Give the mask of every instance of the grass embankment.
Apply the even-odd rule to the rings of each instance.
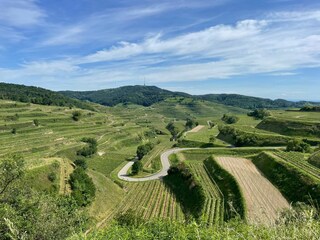
[[[237,182],[234,177],[230,174],[221,166],[214,160],[214,157],[210,157],[204,161],[204,164],[208,173],[214,180],[219,187],[222,193],[224,198],[224,202],[225,220],[230,220],[231,218],[238,217],[245,219],[246,217],[246,207],[242,192]]]
[[[291,138],[289,137],[278,135],[267,134],[263,134],[248,132],[239,129],[231,126],[220,126],[219,128],[220,134],[219,132],[218,138],[225,141],[230,143],[238,147],[247,146],[285,146]]]
[[[319,206],[320,200],[320,182],[315,179],[301,169],[297,168],[281,159],[272,155],[271,153],[264,152],[253,158],[253,162],[264,175],[274,184],[287,199],[290,202],[296,203],[297,202],[305,202],[303,203]]]
[[[295,136],[316,137],[320,137],[320,122],[309,122],[304,120],[300,120],[280,119],[271,117],[265,119],[260,123],[257,126],[258,129],[262,129],[268,131],[278,133],[284,135]]]

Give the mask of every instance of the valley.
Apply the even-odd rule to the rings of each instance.
[[[116,221],[134,216],[142,221],[155,221],[159,219],[184,223],[195,221],[208,227],[221,226],[236,219],[258,226],[274,226],[279,219],[282,211],[303,203],[308,207],[311,199],[317,204],[320,199],[320,171],[317,158],[320,140],[318,129],[320,122],[320,112],[302,112],[295,109],[268,109],[269,116],[260,119],[248,115],[252,110],[184,96],[175,96],[171,94],[162,100],[147,106],[130,103],[102,106],[97,103],[85,102],[84,107],[45,105],[8,100],[0,100],[0,158],[17,155],[24,159],[26,172],[22,184],[34,191],[54,196],[80,198],[75,192],[75,187],[70,178],[79,169],[90,178],[95,189],[93,197],[78,208],[85,212],[90,220],[83,232],[89,236],[99,230],[107,228]],[[301,193],[291,193],[299,188]]]

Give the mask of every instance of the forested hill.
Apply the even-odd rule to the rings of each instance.
[[[236,94],[215,94],[201,95],[197,96],[179,92],[173,92],[153,86],[126,86],[117,88],[94,91],[74,92],[76,91],[62,91],[61,93],[69,97],[76,98],[82,100],[86,100],[108,106],[113,106],[122,103],[131,103],[145,106],[149,106],[155,103],[160,102],[168,98],[175,97],[186,97],[218,103],[247,109],[264,108],[293,108],[291,107],[300,108],[307,104],[307,102],[294,102],[280,99],[276,100],[254,97],[245,96]],[[309,103],[313,105],[317,103]]]
[[[126,86],[117,88],[94,91],[77,92],[73,91],[65,91],[59,92],[69,97],[76,98],[82,100],[86,100],[108,106],[114,106],[120,103],[131,103],[145,106],[149,106],[155,103],[160,102],[168,98],[173,97],[191,97],[191,95],[184,93],[177,92],[173,92],[166,90],[153,86],[140,86]]]
[[[45,105],[66,106],[70,107],[71,106],[86,109],[93,109],[91,105],[88,103],[83,102],[76,99],[70,98],[59,93],[41,88],[37,87],[27,86],[14,84],[0,83],[0,99],[7,100],[18,101],[28,103],[38,104]]]
[[[278,99],[274,100],[263,98],[253,97],[236,94],[206,94],[208,95],[204,95],[198,96],[199,98],[207,101],[216,102],[226,105],[234,106],[243,108],[247,109],[264,108],[300,108],[306,105],[307,104],[312,104],[316,105],[320,103],[301,101],[297,102],[289,101],[282,99]]]

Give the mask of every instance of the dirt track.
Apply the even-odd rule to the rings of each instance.
[[[289,208],[289,204],[286,200],[276,188],[263,176],[261,174],[252,162],[249,160],[241,158],[227,157],[217,157],[216,159],[219,164],[235,177],[235,178],[239,184],[244,196],[246,203],[247,207],[247,211],[248,221],[253,224],[258,223],[269,224],[273,224],[277,217],[279,212],[280,211],[286,208]]]
[[[191,133],[195,133],[199,131],[203,128],[205,127],[203,125],[199,125],[197,126],[191,130],[187,132]]]

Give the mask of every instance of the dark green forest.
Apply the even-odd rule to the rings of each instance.
[[[88,104],[84,102],[79,101],[75,99],[72,99],[59,93],[41,88],[14,84],[0,83],[0,99],[7,100],[17,101],[26,103],[30,103],[44,105],[49,105],[69,107],[75,107],[92,110],[93,108]]]

